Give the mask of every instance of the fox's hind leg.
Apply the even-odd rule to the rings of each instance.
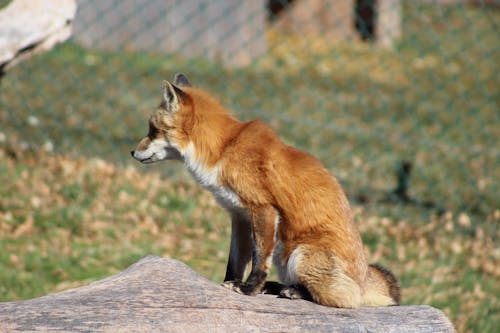
[[[263,294],[269,294],[279,296],[284,289],[288,287],[284,285],[279,282],[273,281],[266,281],[262,291]]]
[[[312,297],[308,291],[304,286],[300,285],[296,285],[288,286],[275,281],[266,281],[262,291],[262,293],[267,294],[278,296],[285,298],[294,299],[302,299],[312,301]]]
[[[302,299],[310,301],[314,300],[313,299],[310,293],[307,289],[307,288],[302,285],[295,285],[291,286],[286,286],[281,290],[279,295],[282,297],[290,299]]]

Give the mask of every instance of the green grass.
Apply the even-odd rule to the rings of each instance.
[[[405,304],[426,303],[443,309],[460,331],[488,332],[500,325],[499,255],[500,187],[499,74],[500,43],[497,34],[500,12],[464,6],[430,6],[405,4],[404,36],[393,52],[361,44],[335,43],[315,35],[306,38],[269,32],[270,53],[247,68],[229,69],[201,59],[188,60],[175,55],[87,50],[70,42],[12,68],[2,80],[0,88],[0,262],[0,300],[25,299],[85,283],[117,272],[149,253],[181,259],[211,280],[220,281],[224,273],[229,231],[228,217],[211,198],[191,181],[179,163],[132,167],[128,152],[147,131],[147,116],[159,102],[161,80],[181,71],[188,74],[192,82],[213,92],[243,120],[260,118],[271,124],[285,141],[313,153],[340,178],[354,204],[356,219],[372,259],[390,267],[402,281]],[[434,209],[390,203],[385,198],[395,185],[395,169],[402,159],[411,161],[414,167],[410,183],[411,196],[421,201],[431,200],[441,208],[440,214]]]

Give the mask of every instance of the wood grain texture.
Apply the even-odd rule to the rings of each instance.
[[[245,296],[230,291],[204,278],[179,261],[148,256],[122,272],[108,278],[77,288],[30,300],[0,303],[0,332],[54,331],[63,332],[341,332],[454,332],[452,325],[442,312],[429,306],[411,306],[364,308],[353,310],[324,307],[307,301],[282,299],[271,295]]]

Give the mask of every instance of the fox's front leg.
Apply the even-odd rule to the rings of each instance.
[[[255,295],[260,293],[265,284],[266,279],[271,265],[271,257],[275,244],[275,235],[277,222],[279,218],[278,212],[271,206],[258,207],[251,210],[252,240],[252,269],[246,281],[246,282],[234,286],[233,290],[248,295]]]
[[[250,217],[244,212],[233,212],[231,215],[232,222],[231,237],[230,249],[226,272],[223,284],[231,289],[234,283],[241,283],[247,266],[250,261],[252,253],[252,238]]]

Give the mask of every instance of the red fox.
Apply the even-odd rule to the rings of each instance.
[[[272,260],[284,285],[280,295],[290,298],[309,298],[322,305],[346,308],[398,305],[400,301],[400,290],[397,279],[390,271],[380,266],[367,264],[360,235],[354,223],[349,203],[339,183],[318,160],[307,153],[283,143],[269,126],[259,120],[240,122],[209,93],[191,86],[185,74],[176,74],[173,83],[164,80],[162,102],[149,120],[149,132],[131,153],[133,157],[143,163],[151,163],[169,159],[182,161],[195,180],[214,195],[215,199],[231,215],[232,225],[229,257],[223,285],[239,293],[253,296],[263,291]],[[243,281],[246,269],[251,261],[251,269],[247,279]]]

